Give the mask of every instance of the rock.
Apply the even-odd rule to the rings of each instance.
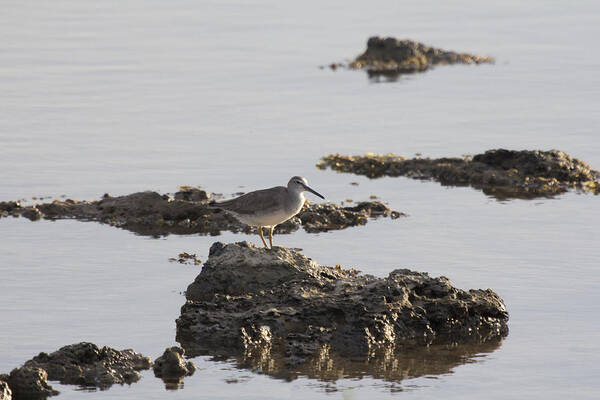
[[[493,58],[480,56],[464,53],[458,53],[428,46],[421,43],[409,40],[401,40],[390,37],[370,37],[367,43],[367,49],[353,61],[348,66],[353,69],[365,69],[372,74],[381,74],[385,75],[411,73],[424,71],[434,65],[443,64],[454,64],[458,63],[467,64],[494,63]]]
[[[317,167],[324,169],[328,167],[341,172],[349,172],[374,178],[385,176],[405,176],[415,179],[427,179],[439,181],[442,185],[461,186],[469,185],[497,199],[551,197],[565,192],[572,188],[585,192],[600,194],[600,172],[594,170],[586,163],[558,150],[542,151],[520,151],[497,149],[478,154],[473,157],[428,159],[424,158],[408,159],[390,154],[384,155],[367,154],[363,156],[345,156],[337,154],[324,157]]]
[[[64,384],[71,384],[89,387],[97,387],[101,389],[106,389],[114,384],[130,384],[139,380],[141,375],[136,371],[150,368],[152,362],[149,358],[130,349],[119,351],[106,346],[101,348],[92,343],[83,342],[65,346],[54,352],[49,354],[43,352],[25,363],[25,367],[36,368],[46,371],[50,380],[56,380]]]
[[[21,203],[18,201],[10,201],[6,202],[0,202],[0,212],[6,212],[10,213],[14,210],[17,210],[21,207]]]
[[[175,193],[174,198],[177,200],[193,201],[197,202],[209,200],[210,196],[207,192],[198,188],[191,187],[187,186],[181,186],[180,191]]]
[[[252,229],[227,213],[221,210],[208,207],[208,195],[199,189],[191,188],[175,193],[175,199],[153,192],[141,192],[119,197],[112,197],[106,193],[99,201],[56,200],[50,203],[44,203],[33,206],[23,206],[17,202],[0,202],[0,216],[21,215],[33,220],[43,218],[52,220],[61,219],[74,219],[86,221],[96,221],[129,230],[142,235],[158,236],[172,234],[203,234],[218,235],[221,231],[242,232],[250,233]],[[317,232],[340,229],[352,226],[365,224],[369,217],[392,216],[401,213],[391,211],[388,207],[379,202],[365,202],[356,207],[342,207],[331,204],[312,204],[307,202],[304,207],[296,217],[277,227],[276,233],[290,233],[304,227],[307,232]]]
[[[11,400],[12,398],[12,391],[8,385],[8,383],[2,380],[0,380],[0,400]],[[8,376],[5,377],[8,378]]]
[[[195,371],[195,365],[191,362],[186,362],[184,358],[184,349],[175,346],[168,348],[164,351],[163,355],[155,360],[153,368],[155,376],[163,379],[164,382],[167,389],[177,389],[182,387],[184,376],[191,376]]]
[[[35,221],[39,220],[42,216],[42,213],[34,206],[32,207],[27,207],[21,214],[22,216],[31,220],[31,221]]]
[[[29,366],[26,365],[22,367],[13,369],[9,375],[2,375],[0,379],[5,380],[8,384],[9,388],[6,392],[12,391],[12,395],[14,400],[25,399],[44,399],[50,396],[59,394],[59,392],[53,389],[47,382],[48,376],[45,370],[37,367]]]
[[[245,352],[267,352],[273,357],[282,357],[286,365],[297,366],[313,358],[325,348],[337,357],[365,356],[381,348],[399,349],[405,346],[420,346],[451,343],[479,343],[508,335],[508,314],[501,298],[490,289],[465,291],[453,287],[445,277],[431,278],[428,274],[399,269],[392,271],[386,279],[362,274],[356,271],[322,266],[298,252],[280,246],[270,250],[258,248],[246,242],[225,245],[218,242],[211,247],[209,257],[201,272],[185,292],[187,300],[177,321],[177,339],[188,354],[239,355]]]
[[[360,202],[356,206],[346,207],[341,207],[331,203],[319,204],[311,204],[303,208],[297,216],[276,227],[276,232],[284,233],[292,230],[296,226],[303,226],[305,230],[310,233],[314,233],[332,230],[338,230],[353,226],[357,226],[366,224],[370,218],[385,217],[390,217],[394,219],[400,216],[406,216],[406,214],[395,211],[393,211],[383,203],[376,201],[370,202]]]

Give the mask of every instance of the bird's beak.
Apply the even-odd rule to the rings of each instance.
[[[303,185],[306,191],[308,191],[314,194],[322,199],[326,199],[323,196],[311,188],[306,185]]]

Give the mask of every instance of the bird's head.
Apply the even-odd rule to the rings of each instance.
[[[301,193],[306,191],[310,192],[323,199],[325,198],[320,194],[308,186],[306,178],[298,176],[294,176],[289,181],[287,186],[289,190],[294,192]]]

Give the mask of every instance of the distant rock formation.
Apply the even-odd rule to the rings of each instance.
[[[596,194],[600,194],[600,172],[592,169],[588,164],[561,151],[556,150],[540,151],[494,149],[472,157],[431,159],[427,158],[415,158],[409,159],[391,154],[381,155],[367,154],[363,156],[346,156],[337,154],[325,156],[316,166],[322,169],[329,168],[341,172],[347,172],[374,178],[386,176],[404,176],[415,179],[434,180],[444,185],[457,186],[472,186],[497,199],[551,197],[573,189]]]
[[[375,36],[368,39],[366,50],[347,66],[353,69],[364,69],[373,74],[404,74],[424,71],[435,65],[442,64],[454,64],[458,63],[467,64],[494,63],[494,58],[454,52],[428,46],[421,43],[409,40],[401,40],[391,37],[384,38]]]

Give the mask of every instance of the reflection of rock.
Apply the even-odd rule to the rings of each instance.
[[[425,274],[402,269],[395,270],[385,279],[360,274],[356,271],[320,266],[298,252],[277,246],[272,250],[260,249],[246,242],[226,245],[217,242],[211,247],[209,258],[199,275],[186,291],[187,300],[177,321],[177,339],[192,357],[200,354],[229,355],[250,354],[249,358],[269,364],[271,357],[280,357],[289,368],[298,368],[324,351],[342,357],[371,355],[384,348],[449,343],[481,342],[507,335],[508,314],[502,301],[491,289],[464,291],[453,287],[446,278],[432,278]],[[263,356],[267,349],[271,356]]]
[[[558,150],[544,151],[515,151],[499,149],[486,151],[473,157],[432,159],[422,158],[406,159],[400,156],[367,154],[363,156],[353,156],[331,155],[325,157],[317,166],[322,169],[329,167],[340,172],[349,172],[374,178],[385,176],[405,176],[415,179],[430,179],[438,181],[443,185],[463,186],[469,185],[499,199],[549,197],[562,193],[572,188],[600,194],[600,172],[594,170],[586,163]]]
[[[372,37],[368,39],[366,51],[349,64],[349,68],[360,69],[365,69],[371,74],[378,74],[391,76],[400,74],[424,71],[433,65],[444,64],[470,64],[491,63],[495,60],[490,57],[485,57],[439,49],[409,40],[400,40],[390,37],[386,38],[380,37]]]
[[[195,371],[195,365],[191,362],[186,362],[184,358],[184,350],[179,347],[170,347],[165,350],[162,356],[156,359],[154,363],[153,368],[156,377],[162,378],[165,383],[166,388],[173,390],[183,387],[183,376],[191,376]]]
[[[76,344],[65,346],[54,352],[49,354],[43,352],[26,362],[24,367],[35,367],[46,371],[50,380],[57,380],[64,384],[71,384],[105,389],[116,383],[123,384],[129,384],[140,380],[140,375],[137,371],[150,368],[151,360],[147,357],[135,352],[130,349],[119,351],[106,346],[101,348],[91,343],[83,342]]]
[[[1,375],[0,379],[5,380],[8,384],[12,393],[13,399],[43,399],[47,397],[59,394],[59,392],[53,389],[48,383],[48,373],[43,369],[25,365],[25,366],[13,369],[9,375]]]
[[[242,353],[235,356],[237,367],[261,372],[281,379],[292,380],[302,376],[326,382],[334,382],[340,378],[360,379],[366,376],[390,382],[398,383],[407,378],[412,378],[428,375],[447,374],[454,368],[463,364],[474,362],[487,353],[491,353],[501,346],[502,338],[498,336],[493,336],[478,342],[463,344],[437,344],[426,346],[405,346],[401,347],[389,346],[380,347],[362,357],[345,357],[331,350],[329,345],[320,345],[303,364],[291,365],[283,356],[283,352],[278,351],[271,346],[252,346]]]
[[[177,192],[174,199],[166,195],[161,195],[155,192],[141,192],[119,197],[113,197],[106,195],[99,201],[80,201],[70,200],[26,206],[14,201],[0,202],[0,216],[23,216],[33,220],[44,219],[73,219],[89,221],[96,221],[119,227],[144,235],[189,234],[195,233],[217,235],[223,230],[250,233],[251,228],[243,224],[227,213],[217,209],[209,208],[207,204],[209,196],[203,191],[191,188]],[[395,218],[403,214],[390,209],[381,202],[362,202],[355,207],[342,207],[332,204],[313,204],[307,203],[296,217],[277,227],[276,233],[290,233],[303,226],[309,232],[318,232],[365,224],[370,217],[388,216]]]

